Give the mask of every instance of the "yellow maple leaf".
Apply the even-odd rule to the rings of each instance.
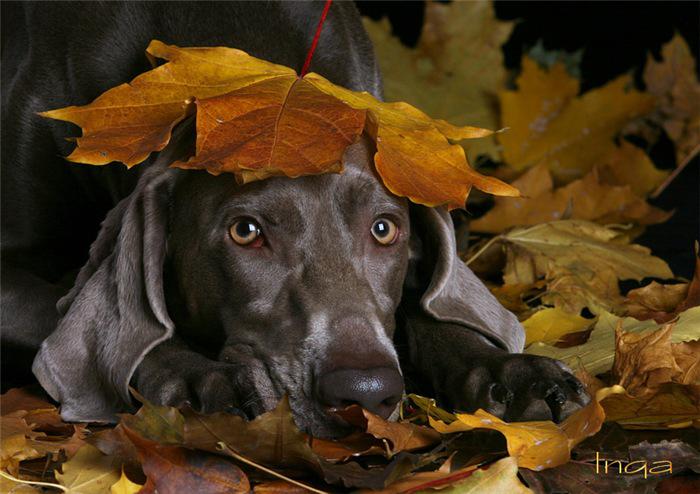
[[[509,455],[516,458],[519,466],[535,470],[541,470],[554,467],[568,462],[572,448],[584,439],[598,432],[604,420],[604,412],[597,400],[593,399],[590,403],[567,418],[560,424],[549,421],[506,422],[481,409],[471,414],[456,413],[454,422],[447,423],[428,415],[430,425],[442,434],[468,431],[479,428],[495,430],[503,434],[506,440]]]
[[[534,225],[562,218],[566,212],[569,218],[589,220],[604,224],[634,223],[644,225],[665,222],[673,214],[652,206],[636,195],[628,185],[613,186],[602,183],[595,168],[582,178],[555,189],[550,171],[543,163],[528,170],[511,184],[519,189],[524,197],[506,200],[496,198],[494,207],[482,217],[470,223],[471,230],[482,232],[498,233],[514,226]]]
[[[612,185],[629,186],[634,194],[640,197],[646,197],[660,185],[669,175],[668,171],[657,169],[644,151],[628,142],[623,140],[598,168],[600,178],[604,183]]]
[[[385,94],[389,100],[411,101],[414,105],[431,115],[462,125],[468,124],[488,128],[497,128],[499,124],[497,92],[505,82],[505,71],[501,46],[510,36],[515,23],[501,21],[496,18],[492,1],[481,1],[443,3],[426,2],[425,19],[416,49],[404,46],[398,38],[392,35],[388,20],[375,21],[365,20],[365,26],[373,43],[383,77]],[[497,160],[501,154],[494,136],[464,143],[470,159],[484,153]]]
[[[135,494],[139,493],[144,486],[136,483],[132,481],[127,477],[122,468],[121,476],[118,481],[111,485],[110,490],[110,494]]]
[[[601,87],[590,91],[579,96],[579,83],[567,73],[563,64],[557,63],[548,70],[541,69],[536,62],[526,57],[522,62],[522,72],[516,82],[519,89],[502,91],[500,95],[503,126],[510,128],[509,132],[499,133],[498,138],[503,146],[503,157],[511,167],[520,170],[543,163],[550,169],[558,182],[567,182],[582,176],[594,166],[603,163],[616,148],[614,139],[627,123],[650,112],[654,106],[654,97],[634,90],[631,76],[623,75]]]

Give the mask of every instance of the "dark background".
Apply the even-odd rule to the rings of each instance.
[[[518,21],[511,36],[503,46],[506,68],[518,71],[522,54],[541,39],[546,49],[573,52],[583,49],[581,64],[581,87],[583,91],[600,86],[621,74],[632,71],[639,86],[643,88],[641,74],[648,52],[660,59],[660,49],[677,31],[686,39],[697,62],[700,49],[700,2],[691,1],[685,2],[521,2],[495,1],[497,18]],[[651,248],[654,253],[667,261],[676,275],[691,278],[694,266],[693,243],[700,238],[700,160],[697,156],[658,198],[649,202],[664,209],[676,211],[673,217],[663,224],[650,227],[635,241]],[[388,16],[394,32],[406,46],[415,46],[419,38],[423,20],[424,2],[356,1],[361,13],[375,19]],[[661,138],[650,150],[650,156],[658,168],[671,169],[676,166],[672,142],[663,134]]]

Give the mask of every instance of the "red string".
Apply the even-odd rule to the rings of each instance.
[[[324,22],[325,20],[332,2],[332,0],[326,0],[326,2],[313,39],[312,44],[308,52],[303,66],[300,75],[301,79],[306,75],[310,66],[312,58],[318,43]]]

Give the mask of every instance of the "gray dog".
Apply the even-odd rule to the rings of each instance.
[[[187,402],[204,411],[233,410],[251,417],[273,407],[284,394],[288,395],[298,424],[313,435],[334,436],[345,430],[327,411],[356,403],[387,418],[397,408],[406,382],[417,391],[437,397],[444,406],[471,411],[480,407],[507,419],[561,419],[589,401],[580,384],[559,361],[520,354],[524,339],[522,328],[456,256],[453,223],[445,210],[412,205],[390,194],[376,178],[372,166],[373,144],[366,138],[348,148],[344,157],[345,172],[296,179],[276,178],[239,186],[231,176],[167,168],[167,164],[191,151],[192,123],[179,126],[169,147],[152,160],[129,171],[118,165],[98,168],[67,164],[61,158],[68,150],[62,139],[76,132],[66,124],[41,120],[34,112],[91,101],[102,92],[147,70],[143,51],[152,37],[181,46],[232,46],[274,62],[297,68],[303,61],[322,3],[228,2],[17,4],[2,2],[2,108],[2,315],[4,380],[10,369],[28,369],[34,356],[33,371],[47,392],[60,402],[65,420],[113,420],[116,412],[130,408],[129,384],[156,402],[175,405]],[[370,45],[353,3],[340,1],[333,5],[311,69],[341,85],[381,96],[381,85]]]

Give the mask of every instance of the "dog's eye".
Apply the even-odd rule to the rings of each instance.
[[[373,223],[371,230],[372,234],[376,240],[378,242],[383,245],[390,245],[397,239],[399,230],[396,224],[391,220],[384,218],[380,218]]]
[[[238,244],[244,246],[256,246],[252,244],[262,241],[262,234],[261,229],[257,222],[251,219],[240,219],[233,224],[230,228],[230,237]]]

